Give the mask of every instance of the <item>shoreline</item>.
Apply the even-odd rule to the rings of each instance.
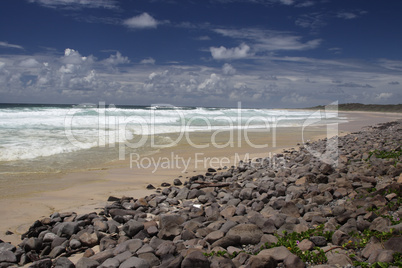
[[[64,174],[57,174],[56,178],[42,180],[36,185],[27,185],[31,192],[10,198],[0,199],[1,212],[3,216],[0,223],[0,239],[15,244],[21,242],[20,235],[27,231],[28,227],[36,220],[43,217],[47,217],[54,212],[73,211],[79,214],[95,210],[105,206],[108,196],[130,196],[138,198],[154,193],[155,190],[146,190],[145,186],[152,183],[156,188],[163,182],[171,182],[180,176],[184,178],[204,172],[208,167],[190,164],[186,173],[182,173],[179,168],[165,169],[159,169],[152,173],[149,169],[153,169],[151,165],[148,169],[138,169],[134,172],[127,167],[128,161],[108,164],[102,168],[91,170],[75,172]],[[198,151],[206,157],[229,158],[237,154],[240,158],[248,154],[250,158],[266,156],[270,153],[279,153],[284,149],[297,146],[300,141],[296,134],[301,134],[291,128],[285,128],[277,137],[277,145],[268,152],[266,147],[258,150],[249,146],[234,147],[220,149],[216,148],[208,148]],[[339,125],[339,135],[359,130],[363,127],[395,120],[402,117],[401,114],[358,112],[339,112],[340,116],[345,113],[350,121]],[[184,158],[194,156],[194,150],[187,144],[180,144],[176,147],[164,148],[151,156],[155,159],[167,157],[173,152]],[[322,126],[308,130],[308,139],[317,140],[326,137],[326,128]],[[212,138],[204,133],[193,133],[195,141],[202,143]],[[258,133],[253,136],[253,140],[262,144],[267,140],[266,133]],[[11,231],[15,235],[5,235],[5,231]],[[227,137],[220,137],[223,141]]]

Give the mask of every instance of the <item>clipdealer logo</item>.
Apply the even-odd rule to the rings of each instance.
[[[130,152],[126,149],[139,149],[146,145],[153,149],[157,149],[176,146],[183,138],[192,149],[202,149],[210,147],[219,149],[238,146],[236,147],[241,148],[243,144],[259,149],[263,148],[272,149],[277,148],[277,132],[282,123],[289,119],[285,115],[265,116],[244,116],[240,101],[236,110],[236,116],[231,117],[219,115],[215,116],[198,114],[194,115],[190,118],[186,115],[184,110],[168,104],[162,104],[152,105],[149,110],[144,110],[141,115],[122,115],[117,112],[117,108],[112,104],[106,106],[104,101],[90,107],[96,108],[97,116],[91,120],[96,120],[97,136],[90,141],[83,141],[76,137],[75,132],[80,130],[74,118],[81,116],[82,108],[87,108],[86,105],[78,105],[70,110],[66,115],[64,122],[65,134],[67,138],[73,145],[83,149],[95,147],[103,148],[107,147],[112,148],[118,147],[118,160],[124,160],[129,157],[131,167],[146,167],[157,166],[161,168],[172,166],[189,166],[189,161],[177,155],[167,161],[167,159],[153,159],[142,156],[138,153]],[[318,110],[311,114],[303,121],[301,129],[302,142],[305,147],[313,156],[318,158],[323,162],[333,165],[337,165],[338,149],[337,143],[338,125],[337,121],[338,111],[338,103],[334,102],[324,107],[324,111]],[[157,118],[161,116],[160,107],[167,109],[175,119],[176,138],[167,144],[157,144],[156,139]],[[327,131],[326,147],[324,152],[316,151],[305,139],[304,135],[308,127],[322,123],[326,125]],[[198,144],[193,141],[190,134],[194,126],[198,126],[202,122],[204,127],[203,132],[209,132],[209,142]],[[270,133],[271,137],[270,143],[254,144],[249,137],[249,133],[257,131]],[[217,143],[217,136],[223,132],[229,133],[228,138],[225,142]],[[200,155],[195,156],[191,159],[196,162],[200,159],[205,162],[210,162],[211,159],[206,159]],[[224,122],[227,128],[214,128],[213,122]],[[255,122],[259,123],[260,128],[256,129],[252,127]],[[219,162],[220,166],[225,165],[214,158],[212,162]],[[133,125],[136,134],[133,140]]]

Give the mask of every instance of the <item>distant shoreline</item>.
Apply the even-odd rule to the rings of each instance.
[[[344,104],[338,104],[337,109],[340,111],[349,111],[380,112],[402,113],[402,104],[391,105],[371,104],[351,103],[348,103]],[[320,106],[316,106],[307,108],[300,108],[303,109],[325,109],[326,106],[322,105],[318,105]]]

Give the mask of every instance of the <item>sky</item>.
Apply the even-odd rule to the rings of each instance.
[[[161,103],[182,106],[235,107],[240,101],[243,107],[268,108],[298,108],[329,104],[335,101],[340,103],[391,104],[402,103],[402,35],[400,29],[402,25],[402,1],[397,0],[144,0],[0,0],[0,103],[92,103],[105,102],[109,104],[142,105]]]

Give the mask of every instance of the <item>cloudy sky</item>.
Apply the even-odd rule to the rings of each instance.
[[[394,104],[402,102],[402,36],[400,32],[402,1],[394,0],[132,0],[0,0],[0,102],[29,103],[78,103],[103,101],[107,103],[141,105],[163,103],[175,105],[228,107],[237,105],[238,100],[245,107],[281,108],[305,107],[338,101],[342,103],[352,102]]]

